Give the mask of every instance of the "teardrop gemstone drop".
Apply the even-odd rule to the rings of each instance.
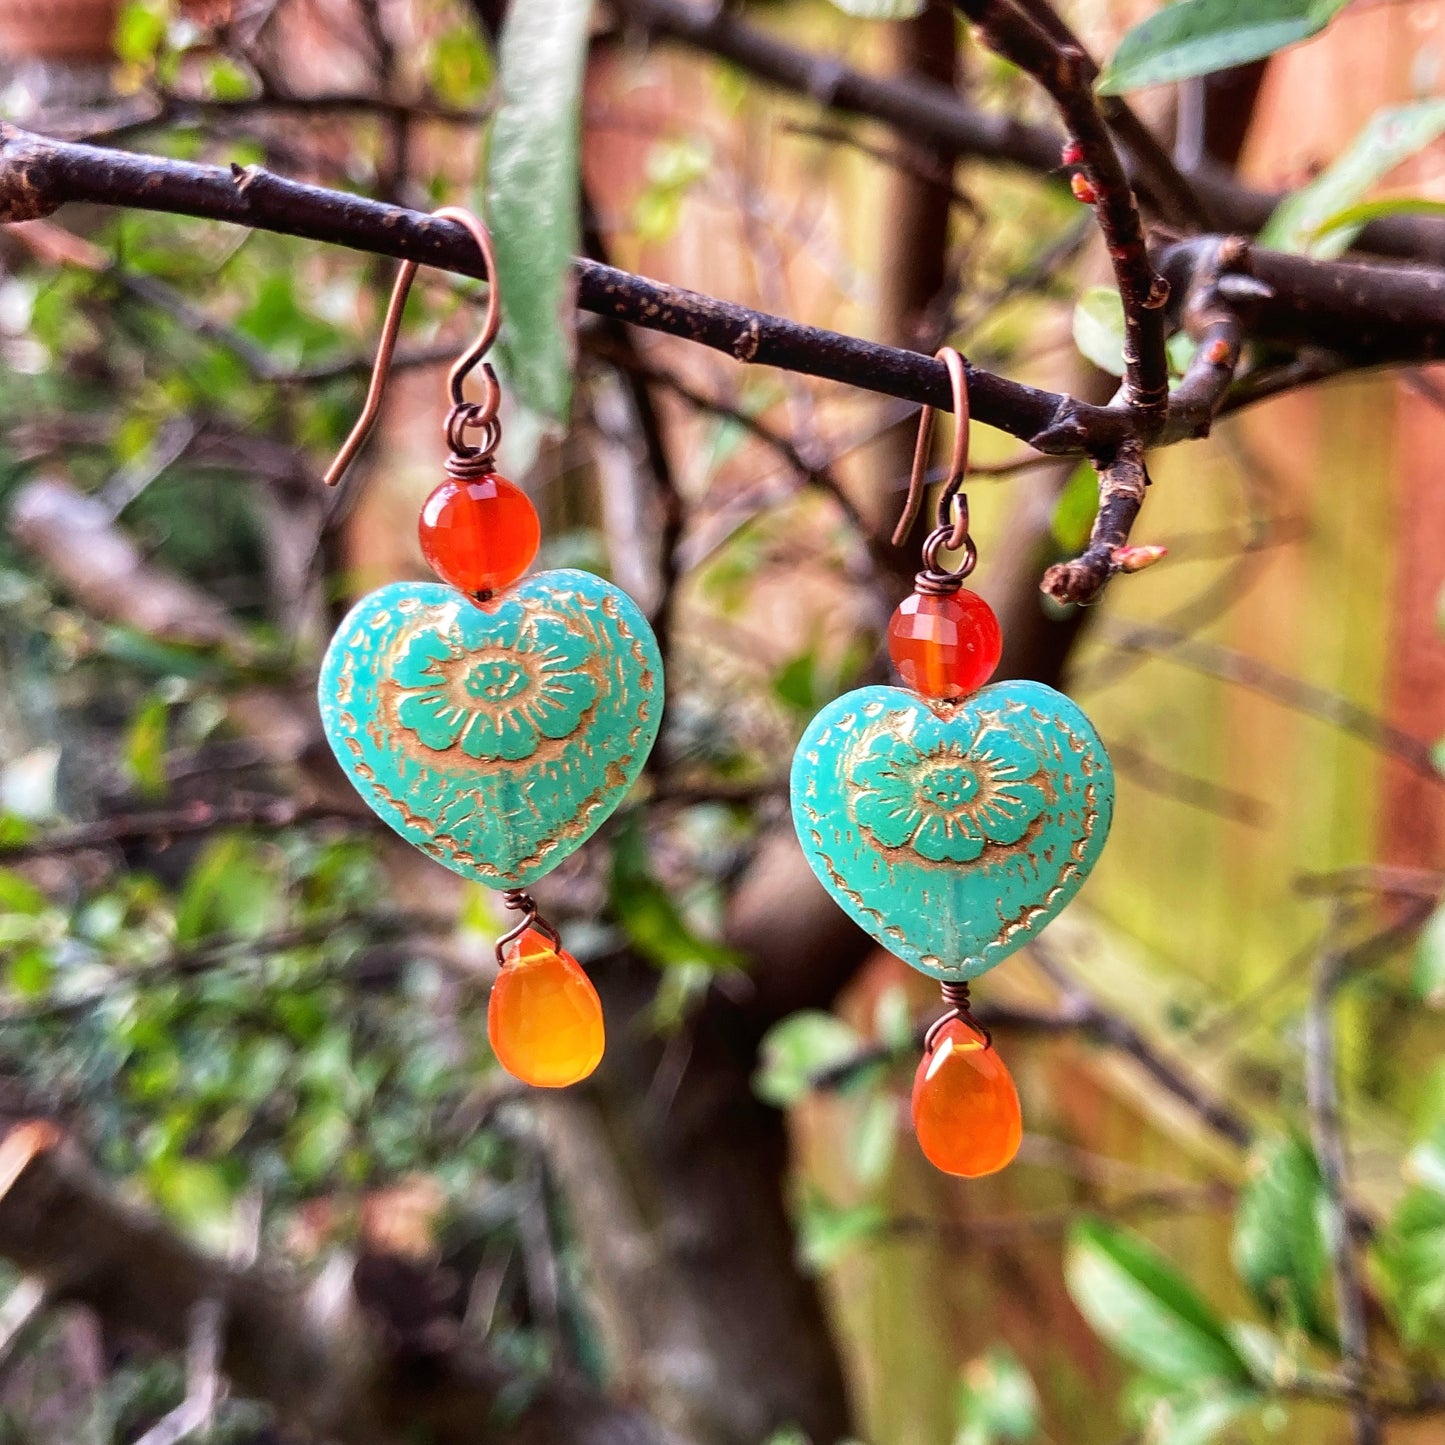
[[[938,1031],[931,1050],[922,1058],[916,1074],[912,1096],[912,1113],[919,1144],[928,1160],[944,1173],[973,1179],[1002,1170],[1015,1157],[1022,1139],[1021,1109],[1013,1080],[1001,1058],[976,1029],[962,1019],[952,1019]]]
[[[602,1058],[606,1036],[598,992],[575,959],[531,928],[505,948],[503,966],[492,989],[488,1007],[488,1031],[492,1048],[502,1066],[520,1081],[538,1087],[564,1087],[588,1078]]]

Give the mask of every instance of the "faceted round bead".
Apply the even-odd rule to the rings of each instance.
[[[470,479],[447,478],[428,497],[419,516],[419,535],[422,552],[431,568],[445,581],[471,595],[494,593],[516,582],[534,561],[540,542],[540,522],[530,499],[517,485],[496,473]]]
[[[889,624],[888,641],[890,655],[904,683],[925,697],[944,700],[960,699],[985,684],[998,666],[1002,650],[1001,628],[991,607],[975,593],[962,588],[955,593],[933,594],[914,592],[897,607]]]
[[[602,1010],[596,990],[576,960],[530,929],[505,949],[505,962],[492,989],[488,1009],[488,1031],[492,1048],[502,1066],[521,1082],[540,1087],[565,1087],[588,1077],[603,1057],[605,1038]]]
[[[1006,1066],[980,1033],[962,1019],[951,1020],[939,1030],[932,1049],[919,1064],[912,1095],[912,1114],[919,1143],[927,1159],[944,1173],[972,1179],[1003,1169],[1016,1156],[1022,1137],[1021,1111],[1016,1089]]]

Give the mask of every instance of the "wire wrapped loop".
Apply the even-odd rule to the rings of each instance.
[[[940,1033],[947,1024],[956,1020],[963,1021],[983,1038],[986,1050],[993,1047],[991,1031],[976,1019],[971,1010],[970,986],[967,981],[959,982],[944,982],[941,987],[944,1004],[948,1005],[947,1010],[931,1024],[924,1037],[924,1051],[926,1055],[932,1053]]]
[[[506,967],[506,948],[530,930],[540,933],[556,949],[561,949],[561,937],[557,930],[541,916],[535,900],[530,893],[522,889],[511,889],[503,893],[503,902],[507,909],[522,915],[519,921],[498,939],[494,950],[499,967]]]

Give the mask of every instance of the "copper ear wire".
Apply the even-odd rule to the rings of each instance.
[[[448,469],[463,474],[487,467],[500,439],[499,411],[501,387],[490,363],[483,365],[483,397],[478,403],[466,400],[464,382],[494,344],[501,322],[501,296],[490,232],[476,216],[460,207],[444,207],[431,213],[438,218],[452,220],[464,226],[475,241],[482,256],[488,283],[487,307],[480,335],[452,366],[448,380],[452,406],[444,427],[451,456]],[[386,311],[365,402],[361,414],[323,478],[328,486],[336,486],[365,442],[379,414],[410,289],[420,263],[406,260],[399,268]],[[467,443],[463,434],[469,427],[484,431],[478,444]]]
[[[970,413],[966,365],[961,355],[953,347],[943,347],[935,354],[948,368],[953,394],[955,425],[952,448],[946,478],[938,499],[935,527],[922,546],[923,571],[917,576],[921,591],[948,591],[956,589],[977,565],[977,549],[969,534],[969,514],[967,496],[961,491],[967,469],[970,428]],[[904,545],[921,508],[936,412],[932,406],[924,406],[920,413],[918,434],[904,509],[891,539],[894,546]],[[960,566],[950,570],[939,567],[938,554],[942,549],[965,551]]]

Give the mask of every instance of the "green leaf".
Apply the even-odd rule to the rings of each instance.
[[[570,405],[573,357],[572,261],[579,235],[578,174],[580,96],[592,0],[532,0],[509,7],[498,48],[500,104],[491,132],[488,156],[488,205],[508,330],[507,353],[512,383],[524,406],[560,424],[566,421]]]
[[[177,942],[184,944],[214,933],[234,937],[258,937],[266,930],[280,902],[279,881],[263,861],[256,843],[240,834],[229,833],[209,841],[187,879],[179,900],[176,916]]]
[[[1161,1394],[1151,1400],[1145,1413],[1144,1441],[1149,1445],[1208,1445],[1245,1410],[1262,1404],[1262,1396],[1253,1391],[1232,1390],[1221,1392],[1177,1395]]]
[[[642,830],[634,818],[618,829],[612,849],[610,887],[612,905],[622,929],[636,949],[650,962],[664,969],[704,967],[712,973],[744,967],[745,959],[738,951],[717,940],[701,937],[691,926],[671,892],[652,873]]]
[[[1283,1325],[1302,1328],[1318,1339],[1332,1338],[1318,1300],[1328,1265],[1327,1247],[1319,1216],[1325,1194],[1318,1165],[1310,1145],[1296,1135],[1268,1141],[1257,1149],[1252,1178],[1242,1191],[1236,1211],[1232,1253],[1236,1269],[1270,1318]]]
[[[852,1027],[832,1014],[817,1010],[803,1010],[789,1016],[772,1027],[764,1037],[760,1051],[761,1063],[753,1081],[754,1092],[762,1099],[780,1108],[791,1105],[808,1092],[814,1076],[852,1056],[861,1048],[861,1040]]]
[[[1445,1122],[1437,1120],[1429,1134],[1414,1145],[1405,1158],[1403,1173],[1414,1182],[1422,1184],[1445,1197]]]
[[[290,1164],[300,1184],[315,1185],[326,1179],[340,1162],[351,1141],[353,1132],[351,1120],[342,1109],[328,1102],[309,1109],[301,1115],[293,1129],[290,1144]]]
[[[434,44],[429,71],[431,85],[438,98],[446,104],[459,107],[476,104],[483,98],[492,81],[494,68],[492,57],[475,24],[458,24],[441,34]]]
[[[681,217],[683,203],[691,187],[708,174],[714,163],[712,146],[704,139],[686,136],[659,141],[649,153],[645,165],[647,184],[634,203],[633,223],[639,242],[655,244],[671,238]],[[724,418],[744,436],[736,420]]]
[[[1147,86],[1177,81],[1256,61],[1321,32],[1349,0],[1179,0],[1147,18],[1125,35],[1095,85],[1100,94],[1117,94]]]
[[[210,61],[206,75],[206,83],[212,98],[221,101],[234,101],[248,98],[256,88],[248,73],[227,57],[217,56]]]
[[[1436,1007],[1445,1006],[1445,903],[1436,908],[1424,926],[1416,942],[1410,978],[1410,989],[1415,998]]]
[[[1440,1346],[1445,1340],[1445,1195],[1433,1188],[1415,1187],[1405,1195],[1387,1227],[1375,1244],[1374,1251],[1392,1308],[1407,1344]]]
[[[153,62],[166,36],[166,23],[158,7],[143,0],[135,0],[121,10],[116,27],[116,53],[121,60],[134,64],[148,65]]]
[[[772,691],[779,701],[798,711],[809,715],[816,712],[823,699],[820,695],[818,656],[815,648],[811,647],[786,663],[772,679]]]
[[[1361,227],[1335,224],[1340,213],[1358,202],[1379,179],[1445,132],[1445,99],[1437,98],[1377,111],[1344,153],[1307,185],[1280,202],[1259,235],[1259,245],[1329,258],[1345,252]]]
[[[1178,1386],[1198,1386],[1207,1382],[1248,1383],[1250,1372],[1218,1316],[1173,1267],[1142,1239],[1099,1221],[1084,1221],[1072,1230],[1066,1262],[1066,1279],[1072,1299],[1094,1329],[1116,1352],[1158,1380]]]
[[[147,1182],[156,1205],[205,1244],[216,1247],[230,1243],[234,1206],[234,1194],[219,1166],[196,1159],[172,1156],[156,1161],[148,1171]]]
[[[877,1186],[884,1179],[895,1156],[899,1130],[898,1106],[894,1094],[888,1089],[874,1088],[863,1099],[858,1113],[847,1133],[847,1159],[853,1178],[864,1186]]]
[[[1033,1439],[1039,1428],[1039,1397],[1031,1376],[1013,1352],[1000,1344],[966,1366],[960,1381],[957,1405],[957,1429],[954,1445],[993,1445],[997,1442],[1023,1442]]]
[[[0,868],[0,912],[37,916],[45,912],[48,906],[46,898],[42,891],[27,879],[12,870]]]
[[[1051,520],[1051,533],[1061,552],[1071,556],[1081,550],[1088,539],[1098,507],[1098,477],[1089,461],[1082,461],[1076,466],[1058,497]]]
[[[1122,377],[1125,369],[1123,355],[1125,329],[1122,304],[1117,290],[1104,286],[1094,286],[1085,291],[1077,303],[1073,315],[1073,338],[1078,351],[1093,364],[1109,374]]]
[[[336,329],[305,309],[306,286],[292,271],[282,268],[267,274],[261,282],[252,304],[235,319],[236,329],[264,346],[275,360],[295,365],[307,357],[332,349],[339,338]]]
[[[1336,230],[1348,231],[1348,244],[1352,244],[1362,229],[1372,221],[1394,215],[1418,215],[1445,218],[1445,202],[1416,197],[1397,196],[1364,202],[1350,206],[1327,219],[1315,232],[1316,245],[1327,242]]]
[[[802,1263],[813,1271],[826,1270],[852,1248],[881,1234],[887,1227],[887,1216],[882,1207],[872,1203],[848,1207],[840,1207],[815,1194],[804,1198],[798,1216],[798,1249]]]
[[[166,790],[165,759],[169,705],[165,697],[159,694],[152,694],[139,707],[127,727],[123,744],[123,757],[125,769],[130,779],[145,798],[157,798],[163,796]]]
[[[5,975],[8,988],[17,995],[27,998],[37,998],[47,994],[55,973],[54,960],[49,950],[33,944],[15,950],[9,954]]]
[[[841,11],[857,19],[893,21],[915,18],[926,8],[927,0],[832,0],[833,4]]]

